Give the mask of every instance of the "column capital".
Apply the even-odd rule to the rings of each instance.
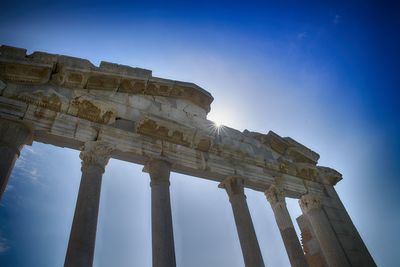
[[[300,198],[299,203],[302,210],[305,214],[314,209],[318,209],[321,208],[321,201],[319,196],[312,194],[307,194],[305,195],[304,195]]]
[[[145,165],[145,170],[149,173],[151,180],[150,186],[151,185],[161,184],[165,184],[169,185],[170,184],[169,180],[170,176],[171,166],[172,166],[171,162],[166,159],[162,158],[153,158],[148,161]]]
[[[112,152],[115,148],[115,146],[107,142],[103,141],[89,141],[84,143],[84,145],[80,154],[80,157],[82,161],[82,168],[92,165],[96,165],[102,168],[102,169],[104,173],[104,169],[108,162]]]
[[[244,190],[244,180],[242,177],[238,176],[229,176],[223,180],[218,186],[219,188],[223,188],[227,191],[229,198],[240,195],[245,197]]]
[[[277,204],[286,204],[285,200],[285,196],[283,190],[280,188],[274,185],[272,185],[265,191],[265,195],[268,201],[271,205],[273,207]]]

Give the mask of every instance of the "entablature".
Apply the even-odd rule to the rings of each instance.
[[[263,191],[276,181],[277,177],[284,181],[285,192],[292,196],[298,196],[311,190],[321,192],[324,184],[336,184],[341,178],[341,174],[331,168],[316,166],[320,155],[289,137],[282,137],[271,131],[266,134],[247,131],[242,132],[225,126],[217,128],[214,123],[206,118],[212,98],[210,94],[192,84],[151,77],[151,71],[103,62],[97,68],[86,60],[37,52],[27,56],[26,50],[2,46],[0,58],[0,118],[22,121],[31,125],[35,130],[35,140],[56,145],[79,149],[84,142],[100,139],[112,143],[116,147],[113,157],[132,162],[143,164],[150,158],[165,156],[173,163],[173,170],[187,174],[219,181],[233,175],[244,177],[246,187]],[[145,91],[134,91],[136,81],[124,84],[125,78],[141,80]],[[199,97],[208,101],[206,107],[192,99]],[[180,88],[190,88],[190,93],[184,93],[173,90]]]

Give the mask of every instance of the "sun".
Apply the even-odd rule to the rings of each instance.
[[[222,127],[223,125],[221,121],[213,121],[215,127],[218,128]]]
[[[210,122],[209,127],[211,133],[219,135],[223,135],[227,129],[226,122],[227,124],[227,119],[229,122],[230,116],[232,112],[228,112],[225,110],[221,110],[223,111],[216,111],[212,113],[208,114],[207,118]]]
[[[219,135],[224,131],[224,127],[226,127],[219,121],[210,121],[212,122],[209,127],[209,128],[211,132],[211,133]]]

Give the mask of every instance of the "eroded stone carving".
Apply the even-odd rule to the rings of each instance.
[[[245,129],[244,134],[252,137],[258,140],[265,145],[269,147],[277,153],[286,157],[291,161],[297,163],[308,163],[314,165],[316,165],[319,158],[318,154],[299,143],[292,139],[293,138],[285,137],[283,138],[271,131],[268,132],[268,134],[263,134],[255,132],[250,132]]]
[[[231,176],[226,178],[219,184],[219,188],[223,188],[226,189],[227,192],[229,197],[232,198],[232,197],[237,195],[241,195],[244,197],[245,197],[244,192],[244,181],[242,177],[235,176]]]
[[[175,127],[170,124],[163,122],[154,118],[145,118],[139,122],[137,126],[137,132],[146,135],[169,141],[173,143],[189,146],[190,144],[189,137],[190,133],[186,130],[181,127],[175,126]]]
[[[19,83],[38,84],[43,84],[49,81],[52,72],[53,66],[51,63],[46,62],[42,60],[35,60],[30,57],[26,57],[26,49],[22,49],[6,46],[0,46],[0,53],[1,54],[0,61],[0,78],[5,80]]]
[[[342,175],[337,171],[329,167],[317,166],[317,169],[322,183],[326,183],[330,185],[336,185],[341,179],[342,181]]]
[[[52,69],[51,66],[37,66],[21,64],[14,63],[6,64],[0,63],[0,77],[3,79],[15,82],[24,83],[38,84],[42,84],[46,83],[49,79],[51,74]]]
[[[189,128],[178,124],[171,121],[163,120],[159,118],[153,117],[148,117],[141,118],[136,126],[136,130],[138,133],[164,140],[172,143],[194,148],[201,151],[206,152],[209,150],[212,144],[211,138],[204,133],[197,130],[193,128]]]
[[[101,141],[89,141],[84,144],[84,145],[80,154],[80,157],[82,161],[82,168],[86,168],[88,166],[92,165],[96,165],[100,166],[103,170],[104,173],[104,169],[107,164],[112,152],[115,148],[115,146],[107,142]]]
[[[303,213],[307,214],[310,211],[314,209],[320,209],[321,207],[321,202],[320,197],[314,194],[305,194],[307,195],[303,195],[299,201],[300,206],[303,212]]]
[[[279,188],[274,185],[271,185],[268,190],[265,191],[265,195],[268,201],[273,206],[274,206],[279,203],[285,203],[285,195],[282,189]]]
[[[313,181],[317,181],[318,173],[318,171],[315,165],[308,163],[295,163],[296,169],[296,175],[305,179]]]
[[[108,107],[104,104],[100,102],[91,99],[87,99],[84,97],[76,97],[71,101],[71,105],[69,111],[70,114],[75,114],[79,117],[87,120],[99,123],[108,124],[112,124],[115,120],[115,112]]]
[[[62,111],[66,111],[68,104],[67,98],[62,95],[58,93],[54,90],[50,89],[51,90],[37,90],[32,92],[26,91],[19,92],[11,97],[11,98],[24,101],[24,102],[36,105],[36,106],[40,107],[59,112]]]

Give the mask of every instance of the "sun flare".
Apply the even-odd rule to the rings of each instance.
[[[213,133],[219,135],[224,131],[224,127],[226,127],[219,121],[212,121],[212,123],[211,123],[209,128],[210,128],[211,133]]]
[[[215,121],[213,122],[215,127],[218,128],[222,127],[223,126],[222,122],[219,121]]]

